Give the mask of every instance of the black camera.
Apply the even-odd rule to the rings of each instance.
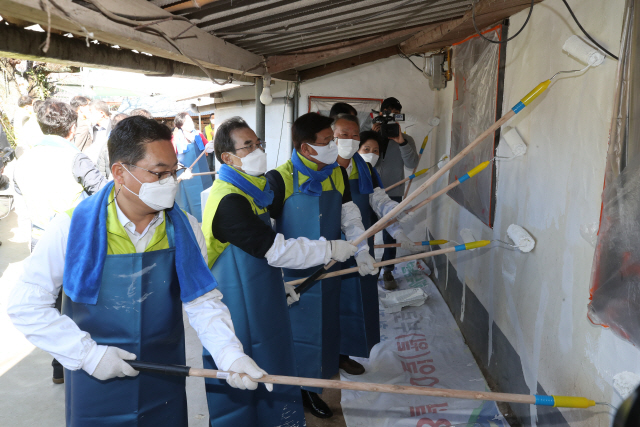
[[[399,126],[397,122],[405,120],[405,115],[401,113],[396,114],[392,113],[388,110],[384,110],[381,112],[372,109],[373,114],[373,118],[372,123],[380,123],[380,133],[382,137],[386,139],[393,138],[399,136]]]

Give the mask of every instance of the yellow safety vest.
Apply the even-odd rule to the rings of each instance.
[[[291,160],[288,161],[274,170],[278,171],[282,176],[285,184],[285,193],[284,202],[293,194],[293,164]],[[342,194],[344,194],[345,186],[341,167],[338,167],[333,170],[331,176],[322,182],[323,191],[329,191],[333,190],[330,179],[332,180],[337,190]],[[298,153],[297,154],[306,166],[313,170],[317,171],[317,165]],[[310,178],[300,172],[298,172],[298,182],[300,186]]]
[[[220,179],[216,179],[213,184],[206,203],[203,214],[202,229],[206,241],[208,256],[208,267],[212,267],[220,255],[226,248],[230,242],[222,243],[213,236],[212,225],[217,209],[222,198],[229,194],[237,194],[241,195],[247,199],[256,215],[260,215],[268,211],[266,208],[261,209],[255,203],[252,197],[248,195],[237,187]],[[240,171],[238,171],[242,176],[262,190],[266,187],[266,179],[264,176],[257,177],[251,176]]]

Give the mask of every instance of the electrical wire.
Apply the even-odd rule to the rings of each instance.
[[[423,70],[414,63],[410,58],[410,57],[405,54],[400,50],[400,53],[397,55],[400,56],[402,58],[406,59],[421,73],[423,73]]]
[[[276,165],[278,164],[280,147],[281,145],[282,137],[284,122],[284,118],[286,110],[287,102],[289,98],[289,82],[287,82],[285,100],[284,99],[283,113],[281,125],[280,137],[279,141],[277,154],[276,159]],[[294,88],[294,92],[295,94],[295,90]]]
[[[479,30],[476,23],[475,18],[475,0],[472,0],[472,22],[475,30],[478,35],[485,40],[491,43],[498,44],[505,44],[510,41],[517,37],[524,29],[527,25],[531,17],[534,4],[534,0],[531,0],[531,5],[529,9],[529,12],[526,19],[524,23],[517,33],[512,36],[506,40],[502,41],[498,40],[492,40],[484,36]]]
[[[615,60],[619,60],[619,58],[606,49],[597,42],[594,38],[589,35],[578,20],[576,16],[569,5],[566,0],[562,0],[577,25],[586,37],[605,53]]]

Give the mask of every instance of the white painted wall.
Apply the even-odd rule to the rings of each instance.
[[[620,401],[611,388],[613,374],[626,370],[640,373],[640,351],[607,330],[591,325],[586,316],[594,248],[580,234],[580,226],[599,221],[606,151],[611,117],[617,62],[607,58],[604,64],[582,76],[562,79],[511,121],[528,145],[527,156],[511,162],[498,163],[497,202],[494,230],[490,229],[445,195],[420,212],[435,237],[460,240],[460,229],[471,229],[477,239],[506,239],[506,228],[513,223],[523,226],[536,238],[537,248],[529,255],[503,249],[484,249],[452,255],[450,259],[457,270],[460,278],[479,298],[520,356],[527,384],[534,394],[537,381],[551,394],[587,396],[597,401]],[[505,79],[504,112],[508,110],[536,85],[560,70],[582,68],[579,64],[562,52],[562,45],[570,35],[581,34],[562,2],[548,0],[535,6],[530,23],[521,35],[508,44]],[[583,0],[570,3],[582,25],[609,50],[618,53],[624,0]],[[453,90],[451,86],[435,95],[435,112],[442,120],[429,154],[432,160],[449,151]],[[605,410],[591,411],[562,410],[570,424],[584,426],[611,425]],[[510,18],[512,34],[523,24],[527,10]],[[440,188],[447,183],[445,175],[434,188]],[[499,153],[509,154],[507,147],[499,149]]]

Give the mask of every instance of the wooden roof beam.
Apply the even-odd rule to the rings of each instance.
[[[193,63],[181,54],[168,42],[160,36],[136,30],[131,26],[110,20],[101,13],[80,5],[69,0],[55,0],[55,6],[53,2],[37,0],[2,0],[0,4],[0,15],[6,14],[16,18],[39,24],[46,29],[48,24],[47,4],[49,9],[52,28],[83,37],[86,35],[83,26],[97,40],[110,44],[145,52],[171,60],[187,63]],[[251,75],[262,75],[264,71],[261,57],[216,37],[196,27],[191,27],[175,42],[185,53],[199,61],[204,67],[234,73],[244,73]],[[113,12],[139,16],[163,16],[172,17],[173,15],[145,0],[98,0],[102,6]],[[171,37],[175,37],[188,28],[189,23],[176,20],[169,20],[154,24],[153,28],[160,28]],[[152,22],[146,21],[140,24]]]

